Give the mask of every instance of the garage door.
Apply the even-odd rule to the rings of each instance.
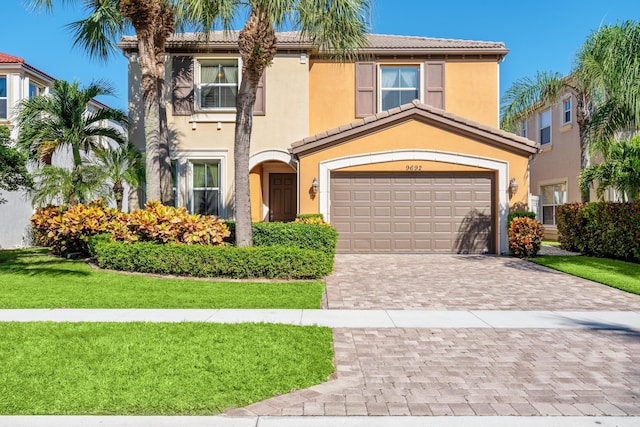
[[[331,203],[330,222],[339,231],[338,251],[343,253],[376,252],[384,253],[397,252],[440,252],[473,253],[494,252],[493,187],[493,173],[333,173],[331,177]]]

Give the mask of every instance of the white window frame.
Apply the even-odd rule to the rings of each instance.
[[[382,69],[386,67],[409,67],[418,68],[418,77],[417,81],[418,85],[418,96],[421,103],[424,102],[424,63],[400,62],[401,63],[390,62],[383,62],[377,64],[377,97],[378,101],[377,110],[379,112],[384,111],[382,108]],[[398,90],[402,90],[402,88],[398,88]],[[413,90],[412,88],[407,90]]]
[[[569,96],[562,99],[561,109],[562,113],[562,118],[561,118],[563,126],[564,125],[570,124],[572,123],[573,113],[573,105],[572,98],[573,97]],[[567,114],[569,115],[569,119],[567,121]],[[568,101],[568,106],[569,108],[567,110],[567,103]]]
[[[529,121],[525,120],[521,123],[520,136],[526,138],[528,137],[528,122]]]
[[[201,85],[202,87],[201,78],[201,66],[222,61],[236,61],[238,66],[237,89],[239,91],[242,79],[242,63],[241,58],[234,56],[217,56],[215,57],[206,57],[196,58],[195,77],[194,85],[195,87],[195,110],[206,113],[234,113],[235,115],[236,110],[235,106],[231,107],[219,108],[212,107],[206,108],[201,105]],[[213,86],[233,86],[233,84],[209,84]]]
[[[36,82],[30,81],[29,80],[28,89],[28,96],[29,98],[42,95],[44,94],[44,87],[35,83]],[[33,87],[35,90],[35,94],[31,95],[31,91]]]
[[[558,182],[540,185],[539,201],[540,199],[540,212],[541,222],[546,226],[557,226],[556,215],[555,213],[558,206],[566,203],[567,199],[568,190],[566,181],[561,181],[563,182]],[[554,199],[553,204],[545,203],[544,198],[544,187],[553,187]],[[556,204],[555,197],[555,186],[564,186],[563,199]],[[546,222],[548,218],[545,218],[544,211],[544,207],[552,207],[552,215],[551,222]]]
[[[0,75],[0,79],[4,79],[5,83],[5,92],[6,90],[5,96],[0,96],[0,100],[4,100],[5,102],[5,106],[4,111],[0,111],[0,121],[8,121],[9,117],[9,79],[7,75]],[[4,113],[4,117],[3,118],[2,113]]]
[[[538,113],[538,142],[542,145],[547,145],[551,144],[552,140],[552,108],[548,108]],[[543,142],[543,130],[549,128],[549,139],[547,142]],[[543,127],[542,119],[544,113],[547,113],[549,118],[549,124]]]
[[[213,158],[211,159],[188,159],[189,171],[189,179],[188,183],[189,189],[189,204],[188,209],[191,214],[195,213],[194,208],[195,190],[217,190],[218,194],[218,200],[217,213],[216,217],[223,217],[222,184],[222,179],[223,171],[222,173],[223,162],[219,159]],[[195,164],[214,164],[214,163],[218,165],[218,187],[194,187],[193,182],[194,174],[193,170]]]

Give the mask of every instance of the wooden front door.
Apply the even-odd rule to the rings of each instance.
[[[295,220],[297,209],[296,173],[270,173],[269,178],[269,221],[272,222],[278,221],[287,222]]]

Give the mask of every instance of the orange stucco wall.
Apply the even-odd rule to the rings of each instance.
[[[496,60],[452,60],[446,62],[445,71],[445,110],[469,119],[494,127],[499,128],[499,66]]]
[[[313,135],[320,132],[337,127],[355,120],[355,63],[340,63],[320,61],[311,61],[309,72],[309,134]]]
[[[258,165],[251,170],[249,175],[250,185],[251,210],[252,222],[262,221],[262,207],[263,203],[262,190],[262,166]]]
[[[367,153],[373,153],[407,149],[425,149],[464,154],[505,161],[509,163],[509,177],[515,177],[519,185],[518,192],[510,200],[510,207],[527,205],[528,171],[528,156],[507,151],[496,146],[491,145],[414,120],[410,120],[389,128],[304,156],[300,157],[299,170],[301,189],[319,175],[319,164],[323,161]],[[427,162],[398,161],[364,166],[357,170],[379,170],[405,172],[407,165],[423,165],[423,171],[435,170],[440,171],[456,171],[467,170],[458,165]],[[319,211],[319,197],[312,198],[306,191],[301,190],[299,195],[300,205],[300,213],[314,213]],[[343,170],[356,170],[356,168],[349,168]]]

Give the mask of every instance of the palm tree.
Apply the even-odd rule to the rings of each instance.
[[[54,204],[76,204],[80,202],[85,203],[90,200],[101,197],[108,198],[110,190],[104,179],[104,172],[100,166],[88,164],[84,164],[77,168],[71,169],[49,165],[45,165],[34,172],[34,179],[35,183],[32,190],[32,205],[39,207]]]
[[[112,188],[113,196],[116,202],[117,209],[121,211],[124,194],[124,184],[126,184],[131,188],[137,188],[144,182],[145,174],[145,165],[143,157],[139,150],[131,143],[127,142],[125,146],[114,148],[110,147],[106,149],[98,149],[94,151],[96,161],[93,163],[103,171],[103,176],[113,183]]]
[[[53,83],[50,95],[37,96],[21,101],[18,106],[17,123],[20,129],[16,144],[27,151],[31,160],[48,165],[54,152],[68,147],[72,153],[73,165],[72,174],[74,185],[82,187],[86,175],[82,170],[84,160],[82,154],[90,152],[103,144],[105,138],[117,144],[125,144],[124,136],[115,128],[107,124],[112,121],[126,126],[127,122],[125,113],[115,109],[106,108],[88,109],[90,103],[96,96],[112,94],[112,89],[103,82],[94,82],[82,89],[77,82],[71,83],[59,80]],[[84,193],[80,192],[81,199],[74,198],[68,202],[73,203],[84,200]]]
[[[248,12],[248,18],[238,36],[239,49],[242,60],[242,78],[237,97],[234,151],[234,163],[236,243],[239,247],[252,245],[251,212],[249,185],[249,162],[253,112],[258,84],[265,69],[275,57],[277,40],[276,28],[300,29],[301,37],[314,42],[320,51],[339,60],[357,57],[358,49],[367,45],[366,31],[370,0],[256,0],[246,1],[224,0],[190,0],[184,9],[177,9],[178,15],[208,34],[217,24],[228,30],[241,12]]]
[[[141,83],[144,109],[143,113],[146,139],[146,189],[147,199],[158,200],[166,204],[173,204],[173,193],[171,181],[171,169],[168,140],[168,129],[166,111],[162,97],[165,78],[164,54],[166,40],[173,33],[175,26],[174,6],[187,0],[101,0],[81,0],[89,14],[86,18],[69,24],[68,28],[74,33],[75,40],[74,45],[78,45],[93,57],[104,60],[117,51],[117,42],[129,25],[135,29],[138,41],[138,60],[142,75]],[[30,5],[33,9],[52,11],[54,0],[29,0]],[[59,0],[60,4],[77,3],[78,0]]]
[[[607,188],[614,188],[621,196],[623,201],[630,200],[637,200],[640,195],[640,135],[630,139],[622,139],[608,146],[605,152],[602,153],[604,157],[603,161],[596,165],[587,168],[582,171],[579,178],[580,185],[585,192],[591,186],[597,183],[596,192],[598,198],[602,199],[604,192]]]
[[[512,132],[517,125],[525,120],[542,106],[555,103],[559,95],[568,90],[572,91],[576,98],[576,109],[581,155],[581,170],[589,166],[590,152],[604,148],[615,133],[640,122],[640,107],[637,101],[640,78],[640,25],[632,20],[619,25],[602,27],[590,35],[578,52],[573,70],[566,78],[559,73],[547,72],[539,72],[535,78],[523,78],[516,81],[505,93],[502,100],[501,117],[501,127]]]

